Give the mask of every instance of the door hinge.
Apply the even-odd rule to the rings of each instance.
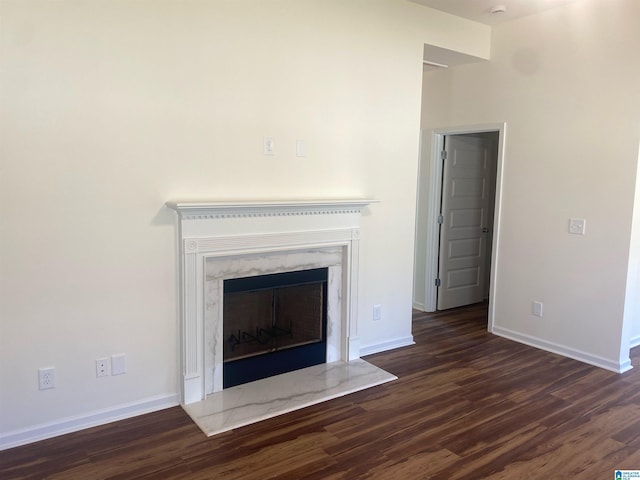
[[[447,152],[446,150],[442,150],[441,153],[441,160],[446,160],[447,156]]]
[[[436,278],[435,281],[435,285],[436,287],[440,287],[441,286],[441,282],[440,278]]]
[[[437,223],[440,225],[442,225],[444,221],[444,218],[442,214],[439,214],[437,218]]]

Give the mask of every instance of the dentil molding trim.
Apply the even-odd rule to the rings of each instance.
[[[329,199],[327,200],[242,201],[211,201],[203,200],[199,201],[179,200],[166,202],[167,207],[177,211],[182,219],[210,219],[256,217],[332,214],[360,213],[364,207],[378,201],[371,199]]]

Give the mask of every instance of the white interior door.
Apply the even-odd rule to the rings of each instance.
[[[438,275],[439,279],[437,309],[442,310],[479,302],[486,298],[488,288],[488,276],[495,182],[495,167],[497,156],[497,145],[494,136],[468,134],[446,136],[443,172],[440,239]]]

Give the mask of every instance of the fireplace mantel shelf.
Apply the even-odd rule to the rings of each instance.
[[[191,200],[167,201],[166,206],[178,212],[182,218],[225,218],[248,217],[278,216],[347,213],[351,212],[358,213],[368,205],[379,201],[372,199],[328,199],[324,200],[279,200],[257,201],[225,201]]]

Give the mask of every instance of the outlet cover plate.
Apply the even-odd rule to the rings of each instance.
[[[120,375],[126,373],[126,356],[123,352],[122,354],[118,354],[112,355],[111,360],[111,375]]]
[[[110,363],[109,358],[104,357],[106,358],[102,358],[96,359],[96,377],[100,377],[109,376],[110,374],[110,367],[109,369]]]
[[[55,367],[48,367],[44,368],[40,368],[38,371],[39,375],[39,389],[42,390],[55,388],[56,384],[55,371]]]

